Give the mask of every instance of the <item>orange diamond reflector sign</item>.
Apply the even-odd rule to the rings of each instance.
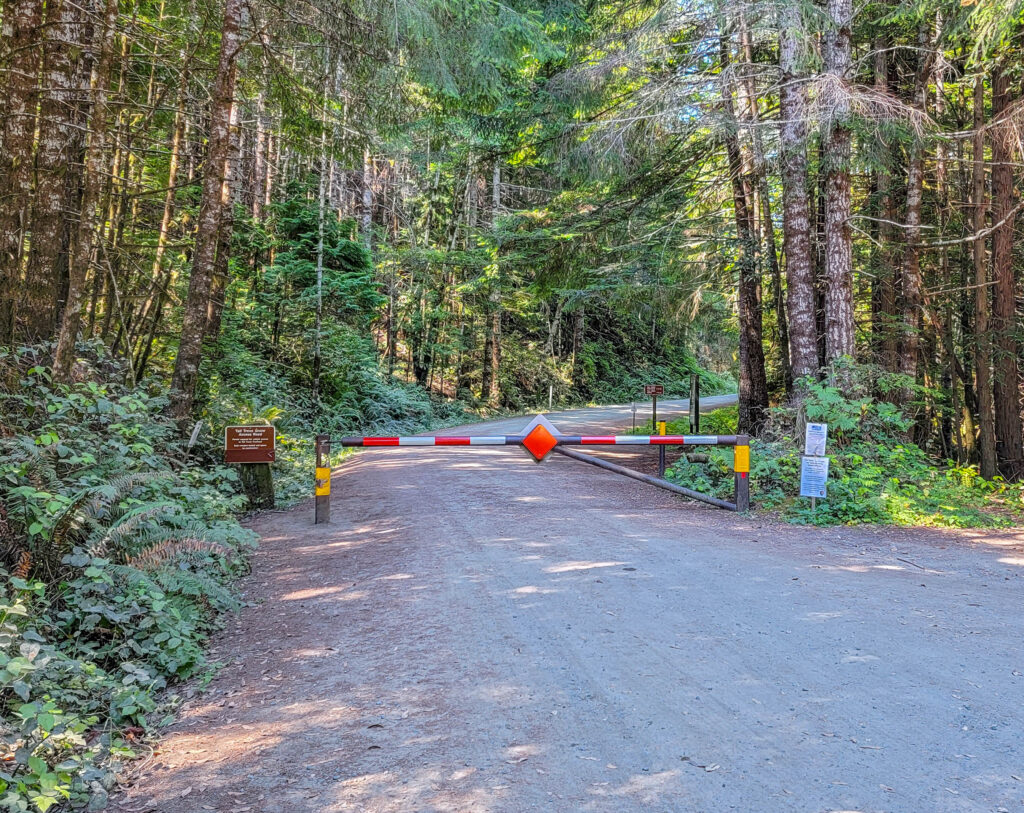
[[[561,433],[542,416],[537,416],[523,431],[523,445],[534,459],[538,463],[544,460],[551,451],[557,444],[557,435]]]

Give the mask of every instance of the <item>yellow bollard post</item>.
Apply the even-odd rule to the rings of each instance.
[[[659,445],[659,477],[664,478],[666,466],[666,447],[663,445]],[[659,421],[657,425],[659,435],[664,437],[667,433],[667,421]]]
[[[330,500],[331,470],[329,464],[329,435],[317,435],[316,440],[315,500],[315,511],[314,524],[330,523]]]
[[[734,450],[735,503],[738,511],[746,511],[750,509],[749,487],[750,453],[749,436],[741,435],[736,438]]]

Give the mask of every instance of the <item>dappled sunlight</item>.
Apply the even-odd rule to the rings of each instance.
[[[677,781],[680,776],[680,771],[672,769],[648,774],[636,774],[630,777],[624,784],[616,785],[610,782],[594,783],[589,790],[590,794],[596,796],[613,797],[623,800],[622,804],[628,804],[624,799],[631,798],[634,802],[651,803],[656,802],[661,795],[671,792],[674,798],[678,798],[679,789]]]
[[[527,594],[531,595],[538,594],[547,594],[560,592],[558,590],[551,588],[544,588],[533,585],[527,585],[512,590],[511,592],[515,594]]]
[[[506,682],[479,686],[471,691],[471,695],[486,702],[495,703],[506,703],[530,694],[530,687]]]
[[[1006,557],[1002,557],[997,560],[1000,562],[1006,564],[1024,567],[1024,556],[1008,556]]]
[[[820,612],[811,612],[803,616],[803,620],[814,621],[829,621],[849,615],[850,611],[848,610],[841,610],[843,611]]]
[[[597,562],[589,561],[570,561],[557,565],[553,565],[544,569],[544,572],[555,574],[560,573],[589,570],[594,569],[627,565],[626,561],[601,561]]]
[[[280,600],[285,601],[298,601],[327,596],[345,592],[351,589],[353,584],[316,588],[309,588],[288,593],[280,596]],[[348,600],[351,600],[352,596],[351,595],[344,597]],[[365,596],[365,592],[360,595]]]
[[[497,810],[496,804],[505,796],[508,785],[489,787],[460,787],[475,777],[476,771],[472,768],[453,771],[438,766],[423,768],[411,774],[388,771],[353,776],[341,782],[331,794],[342,807],[331,809],[348,810],[372,810],[376,813],[409,813],[413,811],[436,811],[440,813],[488,813]],[[361,805],[353,809],[352,804]]]

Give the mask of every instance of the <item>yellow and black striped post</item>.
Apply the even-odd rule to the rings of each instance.
[[[315,502],[315,511],[314,524],[321,524],[330,522],[330,505],[331,471],[329,463],[330,440],[328,435],[316,435]]]
[[[746,511],[750,509],[749,486],[750,456],[749,435],[737,435],[734,450],[735,503],[737,511]]]

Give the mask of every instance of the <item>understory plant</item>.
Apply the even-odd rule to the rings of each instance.
[[[51,386],[38,350],[26,349],[0,357],[0,597],[0,810],[45,811],[55,806],[102,809],[113,781],[111,769],[117,758],[132,757],[140,737],[164,720],[176,700],[172,685],[208,668],[203,644],[221,616],[238,606],[229,583],[246,568],[246,556],[256,537],[234,518],[244,507],[234,470],[192,456],[180,429],[162,415],[166,404],[161,388],[110,383],[120,378],[104,355],[85,349],[73,385]]]
[[[932,456],[909,439],[914,425],[914,401],[902,407],[888,400],[895,391],[910,389],[904,380],[864,365],[838,369],[831,380],[809,382],[799,409],[780,407],[772,409],[769,425],[762,438],[751,440],[751,501],[755,508],[774,510],[790,522],[820,525],[873,523],[882,524],[956,527],[1002,527],[1024,521],[1024,487],[996,478],[990,481],[980,477],[976,467]],[[829,424],[828,454],[830,461],[828,496],[811,507],[809,499],[798,497],[804,425],[809,421]],[[676,483],[730,500],[734,488],[731,449],[707,450],[708,463],[690,462],[685,455],[670,467],[666,476]],[[735,434],[737,411],[735,407],[702,415],[702,434]],[[681,420],[671,431],[688,433]]]

